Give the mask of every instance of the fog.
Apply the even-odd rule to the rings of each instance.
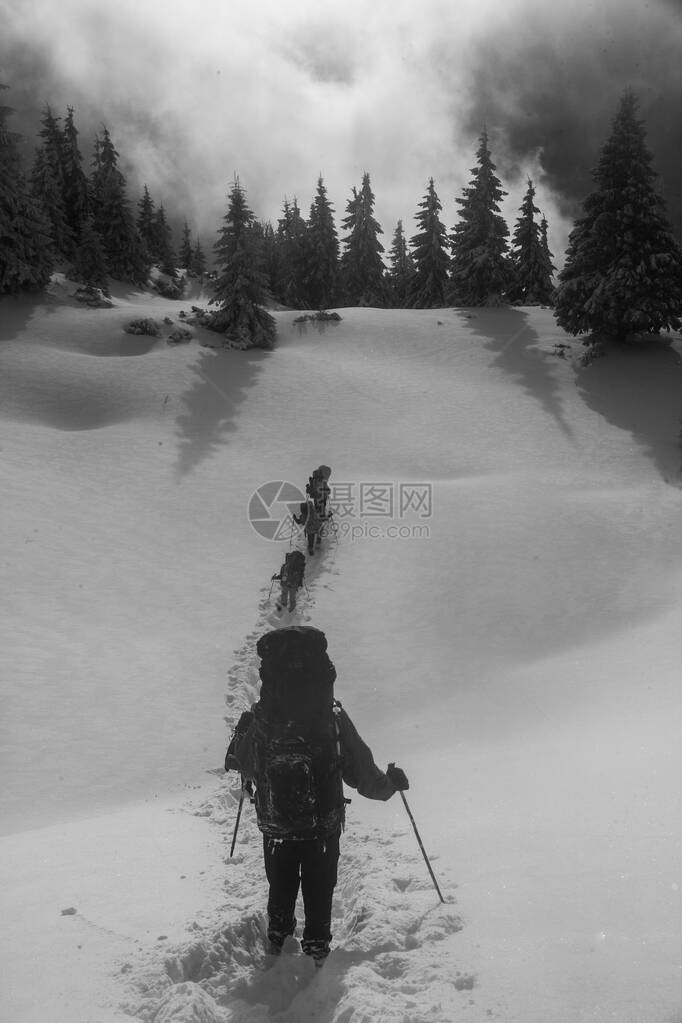
[[[321,3],[306,0],[235,2],[120,0],[114,5],[88,0],[1,0],[0,80],[11,87],[6,100],[16,110],[10,126],[25,135],[25,153],[30,160],[45,103],[61,116],[73,105],[84,159],[89,167],[94,136],[104,122],[110,131],[134,197],[146,182],[155,200],[189,223],[210,249],[234,174],[238,174],[257,217],[276,222],[285,197],[295,198],[307,216],[318,175],[322,174],[339,223],[352,189],[369,170],[387,248],[399,217],[409,234],[429,177],[433,176],[448,229],[456,222],[456,198],[468,181],[480,130],[487,126],[498,171],[509,194],[503,210],[512,226],[529,173],[538,184],[537,202],[550,221],[550,243],[559,257],[579,201],[591,187],[590,174],[625,86],[636,90],[663,192],[676,227],[682,228],[682,199],[677,182],[677,137],[665,127],[679,122],[682,88],[679,59],[682,20],[677,2],[620,0],[560,2],[549,10],[533,0],[445,0]]]

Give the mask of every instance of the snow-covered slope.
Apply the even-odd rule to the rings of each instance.
[[[277,312],[280,341],[276,352],[218,353],[200,345],[204,332],[186,347],[125,335],[121,326],[134,316],[172,317],[190,304],[119,291],[112,310],[78,310],[63,286],[42,302],[4,301],[0,308],[4,590],[1,862],[12,883],[4,888],[4,1017],[13,1021],[216,1020],[432,1021],[469,1020],[671,1022],[679,1012],[680,664],[680,346],[614,352],[582,369],[579,342],[558,359],[554,343],[569,343],[547,310],[341,310],[342,322],[321,329]],[[303,486],[311,469],[324,460],[353,499],[338,538],[316,557],[296,617],[325,629],[338,674],[337,693],[382,764],[395,759],[411,777],[408,798],[447,902],[439,903],[402,804],[353,800],[343,841],[333,954],[318,976],[295,950],[267,970],[263,958],[264,885],[258,833],[247,805],[234,859],[227,855],[239,794],[220,770],[229,725],[257,694],[256,637],[279,620],[267,592],[287,544],[264,541],[247,520],[249,497],[264,482],[283,480]],[[431,515],[369,515],[358,499],[373,483],[398,500],[400,484],[432,489]],[[392,525],[422,528],[421,537],[370,536]]]

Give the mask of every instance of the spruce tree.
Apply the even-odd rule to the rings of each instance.
[[[223,333],[232,341],[243,347],[272,348],[276,334],[275,320],[263,307],[266,297],[266,280],[262,269],[259,239],[254,227],[255,217],[246,200],[246,195],[237,177],[228,196],[228,206],[215,248],[218,271],[212,303],[220,306],[211,316],[210,329]]]
[[[53,261],[50,237],[50,225],[45,214],[29,192],[22,170],[18,146],[20,136],[8,128],[7,122],[13,108],[0,104],[0,294],[41,289],[48,283],[53,269]],[[0,83],[0,91],[8,87]]]
[[[446,294],[448,283],[449,254],[446,228],[439,218],[442,207],[434,186],[434,180],[430,177],[425,196],[418,206],[418,211],[415,217],[419,231],[411,239],[412,254],[414,262],[414,273],[409,284],[406,305],[411,308],[426,308],[441,307],[446,304]]]
[[[503,302],[513,284],[513,269],[508,254],[508,228],[499,211],[499,203],[506,194],[496,174],[489,147],[485,128],[480,137],[477,152],[477,166],[472,169],[472,179],[463,192],[463,197],[455,200],[460,207],[459,218],[452,235],[451,283],[449,297],[453,303],[465,306],[497,305]]]
[[[522,304],[535,304],[546,305],[551,303],[553,289],[551,277],[551,257],[548,266],[548,251],[546,233],[546,220],[544,232],[535,219],[535,214],[541,213],[534,203],[535,189],[532,181],[529,177],[527,190],[525,194],[512,238],[512,260],[514,271],[514,281],[513,298]]]
[[[43,112],[42,127],[39,134],[43,142],[36,152],[31,177],[31,191],[34,197],[42,207],[50,223],[50,234],[55,256],[61,259],[68,258],[73,254],[74,244],[74,237],[68,223],[64,197],[64,177],[62,157],[62,136],[59,124],[60,119],[54,116],[48,105]]]
[[[191,270],[195,276],[202,277],[206,270],[206,258],[201,245],[200,239],[198,239],[192,255],[191,262]]]
[[[655,172],[652,167],[652,155],[646,145],[644,124],[637,118],[637,102],[633,92],[627,91],[622,97],[609,137],[603,147],[593,177],[597,188],[583,201],[583,215],[576,223],[570,235],[565,264],[559,276],[555,308],[557,322],[570,334],[591,333],[622,340],[632,334],[658,333],[662,329],[679,329],[682,310],[682,253],[668,222],[664,202],[654,190]]]
[[[82,166],[82,158],[78,144],[78,132],[75,126],[73,108],[69,106],[64,124],[61,146],[63,184],[63,197],[67,223],[76,245],[80,239],[82,226],[91,215],[91,206],[88,182]]]
[[[172,230],[167,220],[163,203],[156,208],[153,220],[153,229],[154,251],[160,270],[165,274],[174,278],[177,276],[176,265],[176,259],[173,244]]]
[[[76,248],[70,273],[74,280],[81,282],[89,286],[99,288],[108,295],[107,265],[100,237],[95,229],[93,218],[89,217],[81,224],[80,241]]]
[[[390,268],[388,272],[388,282],[390,301],[392,305],[401,308],[405,307],[408,297],[410,285],[415,272],[414,259],[408,247],[403,227],[402,220],[398,220],[389,254],[389,260]]]
[[[373,215],[375,197],[371,188],[369,173],[365,172],[359,193],[355,187],[347,204],[343,227],[348,233],[344,240],[345,249],[341,258],[341,271],[346,301],[353,306],[384,306],[386,299],[385,269],[381,255],[385,250],[378,237],[383,231]]]
[[[117,279],[139,285],[146,284],[150,268],[148,255],[143,241],[136,227],[127,197],[125,178],[117,166],[118,154],[113,145],[108,130],[104,126],[101,138],[97,137],[95,142],[94,169],[92,176],[92,188],[94,212],[94,227],[101,238],[109,275]]]
[[[541,221],[540,230],[540,256],[542,265],[544,269],[545,278],[551,283],[553,280],[556,268],[553,262],[553,254],[550,250],[548,240],[548,223],[543,214]],[[551,289],[548,294],[545,304],[550,305],[554,304],[556,289],[552,282]]]
[[[291,203],[284,199],[282,216],[278,221],[276,240],[279,255],[277,263],[278,273],[274,288],[274,293],[280,302],[294,309],[307,308],[307,298],[304,280],[306,249],[306,224],[300,212],[296,198]]]
[[[178,257],[179,266],[188,271],[193,272],[192,266],[193,252],[190,227],[185,219],[184,223]]]
[[[316,194],[312,202],[305,237],[305,251],[303,259],[303,278],[305,282],[307,306],[321,310],[333,305],[337,294],[339,259],[338,237],[333,215],[334,211],[327,197],[327,191],[321,175],[317,183]]]
[[[136,223],[137,230],[145,246],[150,260],[158,263],[158,253],[156,249],[155,219],[156,207],[145,183],[142,197],[137,204],[138,212]]]

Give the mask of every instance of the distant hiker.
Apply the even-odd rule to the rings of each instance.
[[[296,595],[299,588],[304,584],[305,558],[304,553],[296,549],[286,553],[285,560],[280,569],[279,574],[272,576],[273,580],[279,580],[281,585],[281,594],[277,607],[278,611],[284,608],[291,612],[295,611],[296,603]]]
[[[300,885],[305,915],[301,949],[321,966],[330,950],[332,902],[337,876],[340,835],[344,825],[345,803],[343,781],[369,799],[385,800],[410,786],[402,769],[391,765],[385,773],[376,766],[371,750],[360,737],[349,716],[334,697],[335,669],[327,654],[327,641],[323,631],[307,626],[294,626],[269,632],[260,637],[255,648],[261,658],[260,675],[262,683],[259,702],[241,716],[226,755],[225,770],[238,769],[246,782],[255,784],[255,807],[258,826],[263,834],[264,865],[270,891],[267,905],[270,952],[279,954],[286,938],[296,931],[295,906]]]
[[[293,515],[294,522],[304,527],[304,531],[307,539],[308,553],[314,555],[316,547],[321,541],[320,531],[323,523],[312,499],[300,504],[300,516]]]

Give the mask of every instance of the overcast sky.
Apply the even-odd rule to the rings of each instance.
[[[413,234],[413,216],[432,175],[448,229],[456,222],[456,198],[469,179],[479,132],[484,122],[490,131],[494,160],[510,196],[505,212],[513,225],[528,172],[537,180],[539,203],[550,219],[550,239],[558,255],[577,202],[591,186],[590,175],[624,87],[635,88],[672,217],[682,225],[679,172],[682,101],[682,10],[677,0],[387,0],[57,0],[0,0],[0,79],[13,88],[5,97],[16,110],[11,126],[26,133],[31,154],[42,106],[48,101],[58,115],[73,104],[84,156],[89,166],[94,132],[105,122],[119,151],[132,194],[146,181],[154,198],[184,215],[210,248],[233,175],[237,172],[257,216],[277,222],[284,197],[296,197],[306,217],[320,172],[340,222],[352,187],[369,170],[376,199],[376,213],[389,245],[398,217]]]

